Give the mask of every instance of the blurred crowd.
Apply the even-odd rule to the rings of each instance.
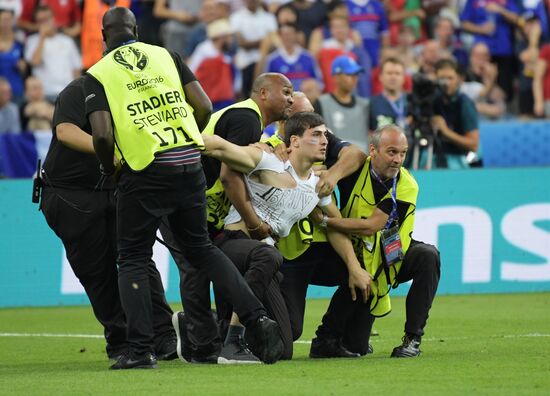
[[[105,11],[113,5],[130,7],[138,17],[140,41],[161,45],[180,54],[198,78],[217,109],[248,96],[255,76],[267,71],[283,73],[292,81],[295,90],[303,91],[319,111],[323,106],[321,95],[343,89],[334,74],[333,61],[344,54],[352,58],[359,67],[358,79],[349,87],[359,100],[373,98],[385,91],[388,84],[398,84],[403,92],[411,92],[414,73],[420,73],[437,82],[436,64],[443,60],[453,60],[457,65],[461,92],[473,102],[480,118],[495,120],[505,117],[550,118],[550,53],[548,17],[549,0],[293,0],[16,0],[0,0],[0,132],[50,131],[56,95],[73,79],[100,59],[104,50],[101,31],[101,19]],[[397,63],[401,66],[382,71],[381,65]]]

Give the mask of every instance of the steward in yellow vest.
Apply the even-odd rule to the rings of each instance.
[[[418,186],[408,171],[402,167],[408,148],[407,139],[401,128],[395,125],[387,125],[378,129],[372,136],[369,151],[370,156],[359,173],[339,183],[343,203],[342,218],[321,219],[318,215],[316,221],[327,227],[349,234],[354,242],[356,253],[373,279],[371,284],[372,294],[364,318],[357,318],[353,321],[339,317],[338,321],[353,326],[350,330],[337,325],[334,317],[338,312],[330,307],[317,331],[316,343],[312,343],[312,354],[315,348],[322,350],[335,339],[343,339],[344,346],[351,352],[365,353],[374,318],[388,314],[391,310],[388,290],[410,280],[413,281],[407,297],[407,319],[403,344],[393,349],[392,357],[411,357],[420,355],[420,342],[440,277],[440,264],[439,253],[435,247],[416,241],[412,238]],[[350,331],[359,337],[354,339],[347,337]],[[342,293],[340,288],[334,296]]]
[[[179,147],[190,146],[203,147],[203,142],[193,113],[194,109],[187,103],[178,71],[170,53],[163,48],[137,42],[133,42],[116,48],[87,71],[104,87],[113,121],[117,157],[135,171],[144,170],[155,158],[155,154]]]
[[[154,349],[154,331],[162,331],[176,349],[176,334],[171,326],[153,328],[153,316],[151,300],[151,257],[157,231],[162,222],[169,226],[176,246],[183,252],[183,259],[177,263],[184,278],[197,285],[193,293],[209,296],[209,284],[200,282],[201,276],[211,280],[223,298],[232,302],[234,310],[255,339],[266,340],[259,347],[258,355],[265,361],[273,363],[279,359],[283,348],[278,325],[266,316],[265,308],[251,291],[233,263],[213,245],[207,233],[206,218],[205,177],[202,169],[199,150],[203,144],[199,130],[205,127],[211,114],[211,102],[193,74],[177,55],[169,53],[164,48],[137,43],[137,26],[134,14],[128,8],[116,7],[106,12],[103,18],[103,34],[108,51],[104,58],[89,70],[84,83],[86,110],[91,126],[94,149],[101,163],[104,177],[115,173],[114,157],[116,144],[118,158],[124,162],[117,185],[117,215],[118,281],[120,296],[126,319],[128,351],[110,369],[156,368],[157,360]],[[187,313],[192,311],[195,301],[183,298],[182,303]],[[178,329],[181,315],[175,315],[174,320]],[[171,356],[183,356],[181,348]],[[208,303],[205,314],[210,316],[210,307]],[[190,322],[196,324],[198,319],[189,317]]]
[[[284,75],[277,73],[265,73],[255,79],[250,99],[229,106],[214,113],[203,131],[204,134],[215,134],[232,143],[243,146],[259,142],[265,125],[287,118],[293,101],[292,96],[292,84]],[[211,235],[215,235],[223,228],[224,220],[227,214],[231,203],[235,205],[253,236],[262,239],[269,235],[270,230],[266,224],[262,224],[247,199],[247,191],[241,174],[232,170],[214,158],[203,157],[203,166],[207,181],[208,226]]]

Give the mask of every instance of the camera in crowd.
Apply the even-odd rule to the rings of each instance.
[[[407,102],[408,104],[407,115],[411,116],[412,122],[410,126],[411,132],[419,131],[421,137],[427,138],[433,136],[433,130],[431,126],[431,117],[435,115],[434,108],[435,99],[446,92],[446,85],[444,80],[434,81],[420,73],[416,73],[413,77],[413,86],[411,94],[409,94]]]

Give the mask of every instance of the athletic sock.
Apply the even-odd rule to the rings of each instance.
[[[245,327],[244,326],[236,325],[230,325],[228,329],[227,335],[224,342],[224,346],[228,346],[226,345],[233,343],[237,343],[239,342],[239,338],[244,338],[245,331]]]

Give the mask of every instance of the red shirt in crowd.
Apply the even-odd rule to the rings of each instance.
[[[20,20],[27,22],[32,22],[34,9],[39,5],[48,5],[52,10],[57,27],[68,27],[72,26],[76,23],[81,21],[81,10],[77,0],[22,0],[23,8]]]

